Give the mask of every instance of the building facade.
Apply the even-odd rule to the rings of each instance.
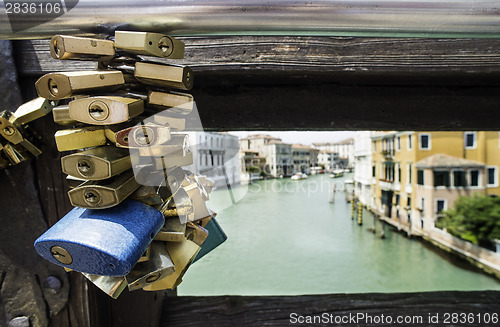
[[[354,163],[354,138],[350,138],[339,142],[329,143],[313,143],[314,147],[321,151],[329,151],[334,153],[338,153],[340,160],[348,165],[342,168],[352,168]]]
[[[374,201],[372,208],[380,214],[404,226],[418,230],[433,228],[442,211],[452,207],[459,196],[477,193],[493,196],[500,196],[500,190],[498,180],[498,166],[500,162],[500,136],[498,132],[392,132],[382,133],[372,136],[372,194]]]
[[[355,133],[353,149],[354,153],[354,189],[355,195],[361,202],[364,206],[373,206],[375,204],[371,189],[372,185],[372,149],[371,147],[372,141],[371,137],[375,134],[369,130]]]

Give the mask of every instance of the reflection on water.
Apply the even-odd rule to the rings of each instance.
[[[325,174],[299,181],[292,181],[288,179],[259,181],[249,186],[246,195],[234,205],[228,207],[229,195],[225,191],[213,192],[209,205],[214,208],[225,207],[216,218],[228,236],[225,243],[191,267],[186,274],[179,288],[179,295],[281,295],[377,292],[401,292],[451,290],[500,290],[500,283],[494,278],[456,264],[449,258],[416,240],[407,238],[386,228],[386,238],[382,240],[367,230],[374,225],[370,213],[364,212],[364,225],[360,227],[350,219],[350,205],[344,201],[344,192],[336,192],[334,204],[329,203],[333,183],[344,179],[331,179]],[[381,228],[378,224],[378,234]]]

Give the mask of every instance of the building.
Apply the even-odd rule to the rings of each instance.
[[[228,184],[235,185],[240,184],[240,163],[238,137],[226,133],[204,132],[188,132],[190,140],[190,148],[193,154],[193,164],[185,168],[195,173],[197,173],[205,175],[216,183],[216,187]]]
[[[319,151],[318,156],[318,165],[322,166],[324,167],[326,171],[331,171],[335,169],[339,166],[339,157],[338,153],[332,151],[322,150],[324,151]]]
[[[371,138],[376,132],[364,131],[355,133],[353,149],[354,153],[354,189],[355,195],[361,202],[364,206],[375,206],[375,199],[372,195],[371,186],[372,188],[372,150],[371,146],[372,142]]]
[[[282,140],[268,135],[258,134],[260,135],[251,135],[246,138],[242,138],[239,142],[241,151],[245,151],[249,150],[258,152],[261,156],[265,158],[266,165],[265,163],[264,173],[274,177],[284,177],[291,176],[294,172],[292,149],[292,145],[282,142]]]
[[[347,162],[347,166],[342,168],[352,168],[354,163],[354,138],[350,138],[339,142],[329,143],[313,143],[313,146],[321,151],[328,151],[338,153],[339,158],[344,162]]]
[[[265,157],[259,155],[258,151],[247,150],[243,150],[245,151],[240,151],[240,178],[242,183],[247,183],[253,180],[261,179],[260,178],[265,169],[266,161]]]
[[[294,173],[296,172],[300,172],[308,174],[310,173],[310,167],[313,166],[311,159],[315,160],[314,159],[314,155],[312,152],[318,153],[319,151],[312,148],[308,146],[300,144],[292,144],[293,168]]]
[[[374,199],[372,209],[401,226],[405,226],[411,229],[422,230],[433,228],[440,212],[452,207],[458,196],[476,193],[494,196],[500,196],[498,177],[498,165],[500,161],[500,136],[498,132],[394,132],[380,133],[372,136],[372,195]]]

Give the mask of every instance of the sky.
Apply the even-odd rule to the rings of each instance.
[[[301,132],[297,131],[283,132],[270,131],[248,132],[242,132],[230,131],[229,133],[236,136],[240,137],[245,137],[249,135],[260,134],[265,134],[281,138],[283,142],[288,143],[295,143],[307,145],[311,145],[312,143],[327,142],[335,142],[343,140],[349,138],[354,137],[355,132],[349,131],[323,132]]]

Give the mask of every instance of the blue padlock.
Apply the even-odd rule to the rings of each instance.
[[[36,240],[34,245],[37,252],[45,259],[55,264],[77,271],[95,275],[112,276],[122,276],[128,274],[144,252],[164,223],[163,214],[154,208],[139,202],[131,200],[126,200],[119,205],[108,209],[96,210],[75,208],[60,220]]]
[[[193,262],[193,263],[200,259],[207,254],[213,250],[227,240],[227,236],[226,235],[220,226],[217,222],[213,216],[212,218],[207,224],[204,228],[208,231],[208,236],[201,246],[201,248]]]

